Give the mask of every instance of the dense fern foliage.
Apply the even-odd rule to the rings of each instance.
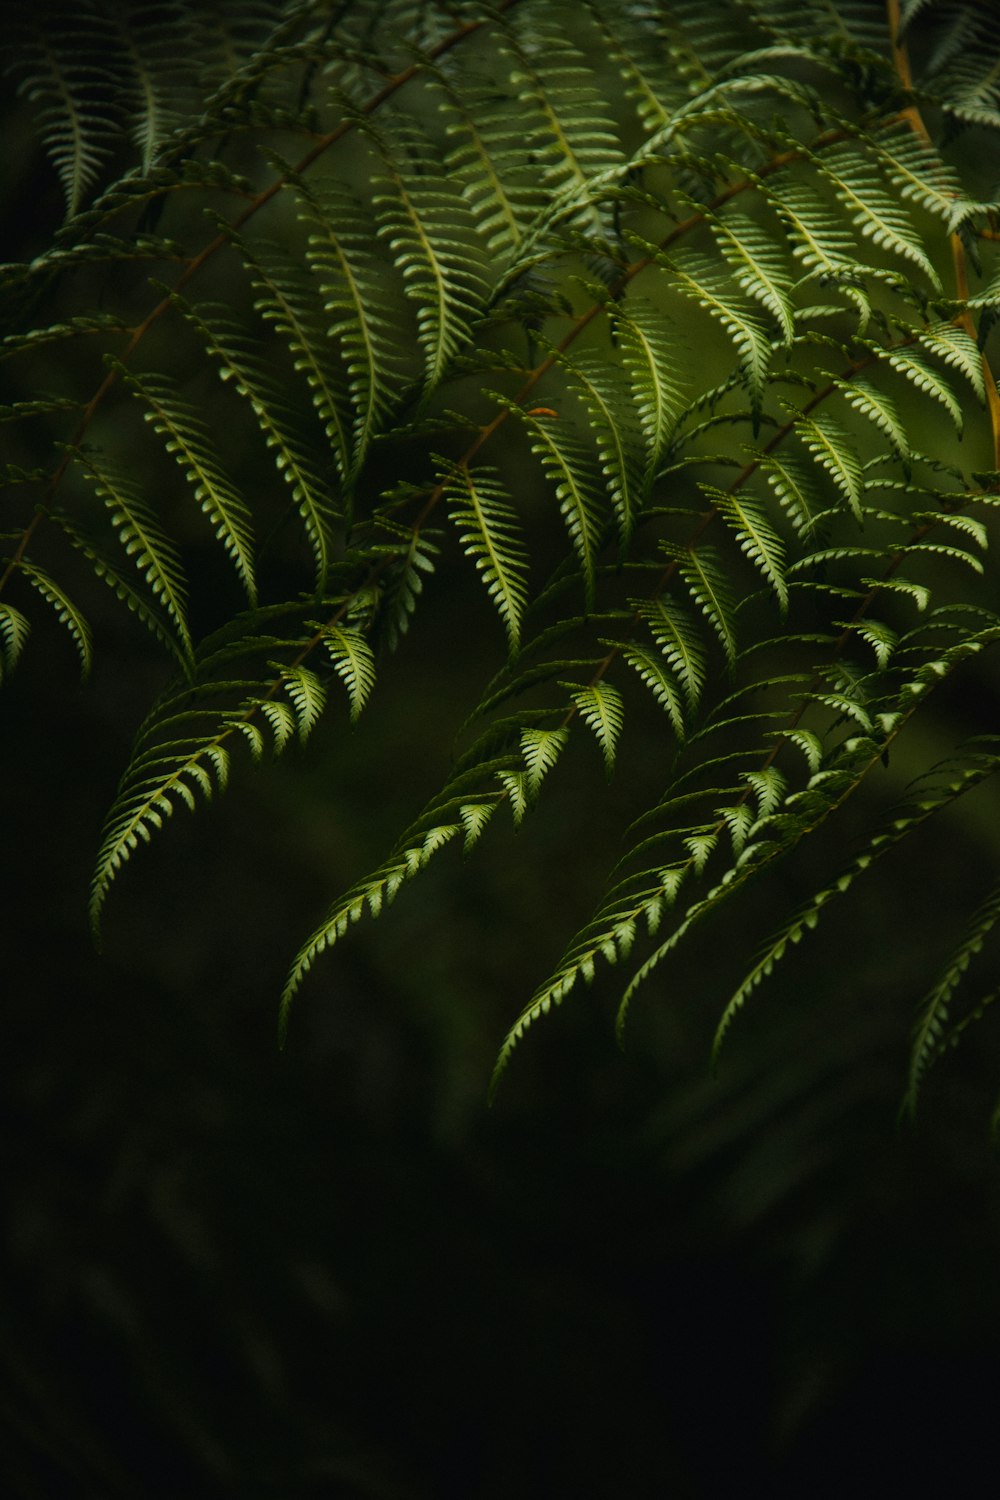
[[[970,711],[968,736],[942,745],[934,707],[950,691],[979,699],[1000,634],[990,539],[1000,498],[1000,409],[989,338],[1000,307],[996,186],[1000,136],[1000,19],[986,6],[859,1],[503,0],[498,4],[355,0],[190,8],[181,1],[32,7],[9,72],[65,197],[66,218],[32,259],[2,267],[5,462],[0,618],[3,673],[59,670],[29,639],[37,615],[53,611],[86,672],[100,647],[89,602],[108,589],[163,663],[106,823],[91,890],[95,931],[112,887],[169,816],[221,793],[237,757],[265,766],[330,712],[357,721],[424,602],[470,570],[495,612],[495,661],[435,794],[377,866],[332,902],[291,963],[280,1021],[323,953],[384,908],[445,849],[473,851],[489,825],[526,822],[556,781],[570,740],[589,740],[610,776],[633,719],[657,724],[660,787],[652,802],[638,779],[599,905],[518,1015],[500,1052],[497,1078],[530,1025],[611,965],[620,976],[619,1035],[638,996],[666,990],[690,929],[725,915],[820,831],[844,822],[839,864],[791,910],[778,909],[730,999],[719,995],[719,1039],[782,958],[871,866],[1000,767],[1000,727]],[[1000,907],[987,873],[966,933],[918,1005],[906,1105],[912,1109],[925,1070],[998,993],[981,975]],[[213,552],[225,562],[230,591],[198,588]]]

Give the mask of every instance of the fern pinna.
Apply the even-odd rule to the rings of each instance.
[[[35,610],[54,610],[87,669],[95,649],[86,600],[103,583],[162,651],[169,674],[140,727],[105,827],[91,894],[95,930],[112,884],[167,817],[222,790],[234,754],[266,763],[333,709],[357,719],[428,588],[455,569],[473,569],[496,610],[504,663],[484,686],[442,786],[378,866],[337,898],[292,962],[280,1022],[317,959],[359,919],[377,914],[447,845],[472,850],[497,814],[521,824],[553,779],[570,738],[593,738],[609,775],[629,718],[645,697],[660,715],[665,785],[653,805],[636,804],[602,902],[510,1027],[495,1077],[529,1027],[607,964],[623,970],[619,1033],[642,985],[664,979],[685,936],[837,817],[949,680],[972,682],[1000,630],[987,544],[1000,494],[1000,409],[989,338],[1000,307],[995,201],[1000,19],[961,4],[729,0],[724,5],[502,0],[497,4],[357,0],[206,8],[196,47],[189,6],[32,7],[8,71],[65,194],[66,219],[32,260],[3,266],[6,459],[0,633],[4,677],[25,654]],[[1000,743],[988,726],[926,765],[829,880],[781,920],[721,1013],[720,1036],[786,952],[878,857],[999,767]],[[990,1002],[972,984],[972,960],[992,939],[998,901],[986,891],[967,933],[927,993],[914,1030],[908,1108],[930,1061]],[[213,547],[226,558],[231,597],[200,599],[189,575]]]

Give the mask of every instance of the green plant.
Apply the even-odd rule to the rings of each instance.
[[[1000,23],[987,9],[952,3],[554,3],[219,5],[197,24],[183,3],[43,7],[25,26],[11,74],[65,193],[67,216],[35,256],[3,267],[7,458],[0,610],[5,677],[23,654],[34,609],[54,609],[88,670],[94,648],[87,594],[106,584],[171,669],[140,727],[98,853],[91,903],[95,932],[111,886],[167,817],[223,790],[234,755],[264,763],[309,734],[339,687],[356,721],[427,593],[474,569],[496,611],[496,657],[441,786],[378,867],[337,898],[291,964],[280,1021],[315,962],[361,918],[378,914],[446,845],[473,849],[496,813],[522,823],[549,785],[571,738],[592,736],[610,776],[627,719],[658,711],[663,786],[638,793],[604,899],[510,1028],[495,1077],[531,1024],[607,963],[624,971],[618,1031],[640,984],[666,972],[690,928],[718,916],[861,798],[861,839],[778,925],[721,1014],[718,1041],[759,983],[868,867],[1000,767],[1000,742],[985,717],[940,749],[952,722],[935,711],[949,684],[987,696],[1000,623],[987,545],[1000,490],[1000,406],[988,346],[1000,299],[994,210]],[[998,993],[978,994],[975,964],[1000,916],[995,886],[922,1002],[914,1035],[907,1108],[931,1062]],[[908,786],[867,793],[890,757],[903,756]]]

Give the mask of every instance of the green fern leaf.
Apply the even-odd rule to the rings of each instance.
[[[193,308],[180,299],[175,299],[187,318],[197,327],[211,353],[219,360],[221,380],[231,382],[250,407],[267,447],[273,452],[278,471],[291,490],[292,496],[303,521],[316,564],[318,592],[325,586],[332,560],[330,524],[336,513],[327,487],[318,472],[299,429],[298,417],[284,394],[278,388],[265,355],[230,318],[226,309]]]
[[[923,329],[920,335],[922,344],[946,363],[964,375],[972,386],[981,404],[986,400],[982,355],[973,339],[966,330],[948,322]]]
[[[723,256],[732,269],[734,278],[743,291],[760,303],[776,322],[783,342],[790,345],[794,336],[794,315],[790,296],[792,280],[787,270],[785,256],[761,225],[745,215],[730,212],[724,219],[705,211],[705,217],[718,243]]]
[[[908,122],[869,138],[866,143],[869,149],[874,151],[902,198],[917,202],[923,209],[941,219],[949,233],[954,233],[975,206],[966,196],[957,173],[945,163],[934,147],[914,131]]]
[[[284,1045],[292,1003],[305,978],[321,954],[334,945],[367,910],[377,917],[385,903],[391,902],[404,882],[421,872],[435,855],[464,830],[460,824],[447,824],[430,829],[420,842],[401,849],[371,877],[354,887],[330,909],[325,919],[300,949],[291,967],[282,995],[279,1010],[279,1044]]]
[[[859,523],[863,520],[861,503],[864,484],[860,462],[848,436],[828,415],[822,413],[816,416],[799,415],[796,420],[795,431],[811,454],[832,479]]]
[[[785,576],[784,546],[771,525],[762,506],[740,493],[719,490],[702,482],[701,489],[715,505],[735,535],[742,549],[762,574],[775,593],[782,613],[788,612],[788,588]]]
[[[810,482],[811,475],[791,455],[784,453],[780,456],[749,447],[748,451],[753,461],[757,463],[799,537],[805,539],[815,525],[817,516],[823,507]]]
[[[530,435],[530,447],[554,488],[571,542],[579,560],[587,593],[588,605],[592,603],[595,591],[597,555],[603,536],[603,501],[587,456],[578,440],[564,429],[564,425],[516,406],[500,395],[497,400],[525,426]]]
[[[105,460],[99,465],[91,455],[76,451],[73,458],[86,472],[107,509],[125,552],[132,559],[149,586],[156,600],[162,605],[173,624],[182,654],[189,662],[194,652],[186,617],[186,585],[176,550],[129,479],[111,470]]]
[[[557,14],[534,13],[524,28],[523,38],[514,30],[508,31],[504,47],[509,59],[509,81],[518,96],[523,133],[533,157],[539,162],[541,186],[551,196],[554,211],[578,215],[586,222],[602,228],[600,213],[592,207],[592,184],[602,174],[614,174],[625,158],[603,96],[594,85],[593,74]],[[517,11],[512,18],[517,28]]]
[[[585,353],[572,360],[565,356],[560,356],[560,363],[571,374],[571,385],[582,401],[597,448],[600,466],[618,521],[620,544],[624,553],[636,521],[643,478],[638,439],[630,405],[626,403],[621,374],[605,354]]]
[[[674,272],[676,288],[704,308],[720,322],[736,347],[740,360],[741,372],[748,391],[756,427],[760,420],[767,375],[772,353],[772,346],[757,318],[727,288],[715,265],[705,257],[688,251],[682,258],[657,257]]]
[[[499,799],[491,801],[480,801],[472,803],[462,803],[458,809],[465,831],[464,853],[468,853],[477,844],[499,803]]]
[[[306,249],[307,261],[318,280],[325,312],[333,317],[327,331],[343,350],[354,420],[352,474],[356,477],[367,457],[372,442],[398,400],[399,390],[405,383],[406,363],[400,346],[398,313],[387,294],[384,279],[372,254],[372,230],[360,207],[340,185],[327,181],[317,191],[294,178],[293,185],[302,198],[310,228]]]
[[[873,863],[887,853],[922,823],[979,783],[996,768],[993,757],[974,757],[970,765],[941,768],[947,773],[937,784],[919,788],[915,796],[895,810],[893,817],[876,832],[848,866],[831,882],[823,886],[780,931],[734,993],[725,1008],[717,1029],[713,1047],[713,1059],[717,1057],[732,1022],[749,997],[793,946],[817,925],[821,911],[837,896],[844,894]],[[919,1026],[913,1058],[921,1057],[920,1067],[926,1059],[923,1050],[933,1027],[924,1034]],[[931,1012],[925,1008],[923,1019],[928,1020]]]
[[[876,245],[902,257],[921,270],[934,289],[941,291],[940,279],[904,210],[886,190],[874,163],[862,157],[853,147],[837,146],[812,158],[822,175],[833,183],[837,196],[845,206],[858,229]]]
[[[372,200],[380,233],[402,275],[405,294],[416,304],[417,340],[424,353],[427,387],[432,390],[443,376],[450,360],[470,342],[473,324],[485,311],[489,288],[474,225],[463,198],[438,186],[432,147],[410,129],[402,142],[380,142],[387,175],[378,181]]]
[[[251,607],[258,601],[254,568],[252,520],[250,511],[222,470],[213,452],[208,432],[194,411],[161,378],[136,376],[116,362],[112,365],[146,407],[145,418],[164,439],[167,451],[171,453],[189,481],[194,495],[237,570]]]
[[[862,326],[867,322],[871,312],[870,296],[862,278],[868,268],[859,263],[853,234],[820,198],[810,183],[783,178],[778,189],[770,182],[758,181],[758,191],[772,205],[791,237],[792,254],[804,267],[809,277],[820,279],[824,285],[834,287],[855,306]]]
[[[666,449],[684,404],[678,376],[683,364],[682,357],[663,314],[651,303],[641,298],[632,298],[627,305],[617,304],[610,309],[615,335],[631,385],[631,397],[646,444],[646,477],[648,483]]]
[[[961,404],[950,385],[932,366],[921,349],[911,348],[904,350],[885,350],[885,361],[917,389],[923,392],[943,406],[954,424],[957,433],[960,438],[964,428],[964,416]]]
[[[1000,920],[1000,888],[994,890],[974,913],[960,943],[949,958],[939,978],[921,1002],[913,1035],[909,1078],[902,1112],[913,1115],[925,1075],[943,1043],[948,1012],[960,984]]]
[[[13,65],[18,91],[33,104],[36,130],[57,173],[65,195],[67,218],[72,218],[82,206],[85,193],[98,178],[114,148],[119,131],[119,115],[114,101],[117,79],[108,65],[108,54],[115,55],[109,18],[89,8],[61,16],[59,25],[52,25],[44,13],[23,12],[14,23],[21,36],[16,39]]]
[[[868,419],[887,438],[897,455],[905,459],[910,456],[910,446],[906,431],[890,398],[863,377],[856,377],[850,381],[834,380],[834,385],[844,396],[847,402]]]
[[[133,757],[106,822],[93,878],[90,908],[91,925],[97,940],[102,912],[111,884],[142,842],[148,843],[174,810],[177,798],[192,811],[196,804],[196,790],[207,798],[224,788],[228,775],[228,753],[218,739],[198,737],[173,746],[156,746]]]
[[[68,631],[79,654],[81,666],[81,676],[85,680],[90,673],[93,657],[92,638],[88,622],[59,585],[44,571],[34,564],[22,558],[19,564],[20,571],[53,608],[59,620]],[[12,643],[19,651],[16,634],[12,634]]]
[[[340,373],[332,367],[327,341],[321,326],[322,312],[315,289],[296,268],[286,265],[281,247],[271,247],[266,259],[227,225],[227,235],[237,247],[250,272],[257,297],[253,307],[287,342],[293,356],[294,369],[304,375],[325,434],[331,445],[334,460],[340,479],[347,480],[351,470],[351,445]]]
[[[685,707],[683,695],[675,678],[664,662],[647,649],[632,645],[621,648],[622,659],[634,669],[653,694],[654,698],[666,711],[678,741],[683,742],[686,734]]]
[[[516,649],[520,641],[521,625],[527,602],[527,575],[528,563],[517,516],[496,471],[449,465],[441,459],[446,468],[444,491],[450,503],[450,517],[459,530],[459,541],[466,555],[473,558],[506,628],[511,649]]]
[[[554,730],[531,728],[523,729],[521,736],[521,748],[527,771],[527,788],[532,797],[537,795],[543,779],[555,763],[568,740],[568,728],[560,727]]]
[[[726,573],[713,549],[703,546],[696,550],[664,544],[662,551],[675,563],[695,603],[705,616],[716,633],[724,649],[730,668],[736,667],[736,640],[733,616],[733,603]]]
[[[367,641],[359,630],[333,624],[321,626],[324,644],[335,669],[346,687],[351,705],[350,717],[352,722],[357,721],[375,684],[376,672],[375,658]]]
[[[283,668],[277,667],[294,709],[300,740],[304,743],[321,716],[326,704],[326,692],[323,684],[313,671],[303,666],[299,665]]]
[[[682,688],[691,711],[697,707],[705,683],[706,669],[705,652],[697,626],[686,609],[673,596],[665,595],[652,600],[636,601],[635,607],[647,624],[659,649],[666,659]]]
[[[0,682],[6,681],[13,672],[26,643],[30,632],[30,624],[24,615],[13,606],[5,603],[0,606]]]
[[[605,681],[598,681],[581,688],[574,689],[572,684],[562,684],[570,689],[570,696],[584,721],[596,736],[602,752],[608,774],[613,770],[618,739],[622,728],[624,708],[620,693],[613,685]]]
[[[174,657],[178,665],[185,674],[190,673],[190,660],[169,623],[132,584],[82,530],[63,513],[55,513],[54,518],[73,546],[86,557],[95,575],[102,580],[151,633],[158,643]]]
[[[519,828],[529,808],[529,797],[530,777],[528,772],[514,771],[499,771],[496,776],[503,789],[504,794],[510,805],[514,827]]]
[[[444,159],[448,179],[458,184],[489,254],[505,263],[518,251],[528,226],[537,216],[544,202],[537,179],[523,155],[523,126],[510,106],[510,101],[486,78],[466,78],[460,91],[442,69],[431,69],[444,96],[440,105],[446,120],[445,133],[454,143]]]

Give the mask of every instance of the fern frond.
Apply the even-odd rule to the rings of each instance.
[[[909,438],[893,402],[889,396],[864,377],[856,377],[849,381],[834,380],[834,384],[851,406],[869,420],[888,441],[896,455],[905,460],[910,456]]]
[[[676,565],[679,573],[687,586],[693,601],[705,616],[723,646],[730,669],[736,665],[736,641],[733,602],[728,577],[714,550],[704,545],[694,549],[663,544],[663,551]]]
[[[961,403],[950,385],[931,364],[923,350],[911,347],[903,350],[885,350],[884,355],[886,362],[916,388],[939,403],[949,415],[959,438],[964,430],[964,416]]]
[[[988,938],[1000,920],[1000,887],[993,890],[973,915],[960,942],[950,955],[937,981],[920,1003],[913,1038],[907,1088],[901,1111],[912,1116],[915,1112],[919,1092],[927,1070],[944,1044],[949,1009],[956,992],[974,959],[982,950]]]
[[[542,780],[553,766],[567,743],[569,734],[565,726],[551,730],[526,727],[521,734],[521,748],[527,771],[527,785],[531,796],[537,796]]]
[[[581,566],[589,604],[594,599],[597,557],[603,538],[605,508],[602,495],[588,456],[577,438],[567,431],[564,424],[515,405],[502,396],[496,396],[497,401],[523,424],[528,433],[531,452],[537,457],[546,476],[553,485],[567,531]]]
[[[277,469],[288,486],[303,522],[316,565],[317,591],[323,590],[332,564],[331,523],[338,513],[330,490],[318,471],[294,408],[279,387],[263,350],[222,309],[194,308],[181,299],[175,299],[187,318],[200,332],[209,351],[219,362],[221,380],[230,382],[249,405],[265,443],[273,453]]]
[[[133,615],[141,622],[154,638],[174,659],[184,674],[190,671],[190,659],[169,622],[130,581],[109,558],[104,550],[64,513],[56,512],[53,518],[71,543],[87,560],[95,575],[104,582]]]
[[[186,615],[187,587],[176,548],[166,535],[130,479],[110,467],[105,459],[99,464],[91,454],[78,451],[73,454],[74,461],[83,468],[105,506],[123,548],[149,586],[153,595],[171,620],[183,657],[189,661],[194,653]]]
[[[54,610],[57,617],[69,633],[80,657],[81,675],[84,681],[90,673],[93,657],[92,634],[87,620],[61,587],[50,575],[32,562],[22,558],[18,566],[20,571]],[[16,634],[12,633],[11,642],[20,649]]]
[[[629,645],[621,648],[622,659],[637,672],[641,679],[653,694],[654,698],[666,712],[678,741],[683,743],[686,733],[686,724],[684,696],[674,676],[665,663],[646,648]]]
[[[684,405],[679,375],[683,366],[683,358],[664,316],[655,305],[641,298],[630,298],[627,305],[618,304],[611,307],[612,323],[624,366],[630,379],[631,396],[646,445],[646,484],[650,481],[666,449]]]
[[[383,238],[402,277],[405,295],[416,304],[417,340],[424,354],[427,389],[431,390],[439,383],[451,359],[470,343],[473,324],[485,313],[489,292],[486,271],[472,219],[463,197],[437,185],[431,146],[410,130],[402,143],[382,144],[384,166],[388,175],[377,181],[372,199],[379,235]]]
[[[713,1057],[717,1057],[732,1022],[751,994],[772,972],[776,964],[817,925],[821,911],[837,896],[846,893],[863,873],[929,818],[979,783],[997,768],[996,757],[987,755],[974,757],[970,764],[955,764],[939,769],[933,783],[920,787],[913,798],[896,809],[891,819],[878,830],[835,880],[823,886],[796,914],[770,943],[727,1003],[717,1029],[713,1047]],[[923,1045],[929,1033],[920,1040],[922,1068],[924,1060]]]
[[[966,330],[951,323],[941,323],[923,329],[920,334],[921,343],[944,362],[964,375],[971,385],[980,403],[986,402],[982,356],[974,340]]]
[[[13,673],[30,633],[30,624],[26,617],[12,605],[5,603],[0,605],[0,682],[6,680]]]
[[[322,631],[323,642],[335,670],[345,685],[351,705],[350,715],[352,723],[357,721],[374,687],[376,678],[376,664],[370,645],[359,629],[334,624],[317,627]]]
[[[509,81],[519,101],[524,131],[533,155],[542,164],[541,185],[560,207],[563,203],[582,213],[583,217],[601,229],[601,216],[592,206],[592,180],[601,173],[614,171],[625,158],[604,99],[597,90],[583,55],[571,39],[573,26],[565,24],[570,17],[555,4],[521,23],[517,9],[504,47],[510,59]]]
[[[921,271],[935,290],[942,290],[940,279],[904,209],[887,191],[873,162],[863,157],[852,147],[837,145],[812,159],[823,177],[831,182],[838,197],[848,211],[855,226],[877,246],[907,260]]]
[[[564,684],[570,691],[570,696],[582,718],[596,737],[604,758],[606,770],[609,776],[614,766],[617,743],[622,729],[624,706],[619,692],[610,682],[600,680],[580,688],[574,688],[572,684]]]
[[[562,356],[560,362],[570,375],[571,385],[583,404],[597,449],[600,466],[618,521],[619,538],[623,556],[637,518],[643,482],[642,454],[638,433],[622,372],[606,354],[585,352],[574,359]]]
[[[391,903],[403,883],[422,871],[434,856],[454,838],[468,831],[469,814],[461,822],[446,824],[430,829],[419,842],[402,849],[367,880],[354,887],[330,909],[325,919],[300,949],[293,963],[282,994],[279,1010],[279,1044],[284,1043],[292,1003],[304,980],[321,954],[334,945],[367,910],[377,917],[385,904]]]
[[[788,588],[785,575],[784,545],[768,519],[765,508],[745,493],[719,490],[703,482],[700,487],[707,497],[712,501],[734,533],[743,551],[760,571],[774,592],[782,613],[788,612]]]
[[[756,426],[759,423],[767,375],[772,353],[771,343],[757,318],[726,285],[726,281],[710,260],[693,252],[686,252],[683,258],[661,257],[674,275],[677,289],[696,302],[720,322],[733,342],[739,355],[741,373],[748,392]]]
[[[111,885],[142,841],[148,844],[179,802],[194,811],[198,791],[209,800],[216,790],[224,790],[229,774],[229,754],[219,736],[195,736],[163,746],[158,745],[133,758],[108,817],[93,876],[90,909],[91,926],[97,940],[103,909]]]
[[[306,220],[310,228],[306,250],[307,261],[318,281],[325,312],[332,317],[327,333],[342,347],[354,419],[351,476],[357,476],[373,441],[397,401],[400,387],[406,383],[406,364],[398,337],[398,314],[390,300],[379,267],[372,254],[373,229],[360,206],[340,184],[327,180],[318,188],[295,178],[292,185],[303,201]]]
[[[300,664],[279,669],[280,675],[293,706],[300,740],[304,743],[321,716],[326,705],[326,688],[316,673]]]
[[[529,225],[537,218],[545,201],[536,176],[531,170],[523,151],[523,126],[510,106],[510,98],[487,77],[465,79],[460,91],[442,70],[434,69],[434,76],[444,94],[440,107],[445,115],[445,133],[454,143],[444,159],[449,180],[457,182],[488,252],[502,263],[509,262],[519,250]]]
[[[917,202],[923,209],[941,219],[949,233],[953,233],[976,207],[965,194],[957,173],[946,164],[932,144],[913,130],[908,122],[869,137],[866,143],[868,149],[876,153],[880,162],[902,198]]]
[[[124,91],[125,109],[130,121],[130,136],[140,152],[140,171],[145,176],[152,171],[155,160],[171,136],[183,123],[195,104],[193,71],[179,52],[179,45],[191,22],[178,3],[156,7],[141,5],[118,13],[113,17],[123,64],[127,65],[128,81]],[[189,74],[185,80],[178,77],[181,70]]]
[[[279,246],[262,254],[228,227],[227,234],[237,247],[249,271],[258,297],[254,304],[255,310],[284,337],[293,356],[294,368],[305,376],[317,415],[330,443],[339,478],[346,480],[351,468],[350,441],[345,399],[340,372],[333,367],[322,323],[322,311],[316,289],[296,267],[287,265]]]
[[[820,279],[823,285],[836,288],[856,308],[862,325],[867,322],[871,312],[871,300],[864,278],[871,268],[859,263],[853,234],[824,202],[811,184],[800,180],[788,179],[775,186],[773,181],[759,181],[758,191],[772,206],[791,237],[792,254],[802,265],[810,278]]]
[[[783,342],[790,345],[794,336],[794,316],[791,298],[792,279],[787,268],[786,256],[761,225],[743,214],[729,213],[723,218],[704,210],[704,216],[717,240],[723,257],[732,269],[734,278],[743,291],[756,300],[774,319]]]
[[[11,68],[16,78],[18,91],[34,105],[34,124],[63,187],[68,219],[81,209],[86,191],[97,180],[113,150],[121,121],[115,99],[117,80],[107,60],[114,52],[112,27],[108,17],[90,8],[77,7],[54,14],[23,12],[17,19],[18,45]]]
[[[691,710],[697,707],[705,683],[706,669],[705,651],[697,625],[682,604],[671,595],[665,593],[654,600],[636,601],[636,609],[645,621],[660,651],[675,674]]]
[[[258,601],[254,566],[254,545],[251,512],[223,470],[214,452],[208,431],[195,412],[161,377],[139,377],[115,361],[113,366],[146,408],[144,417],[164,440],[166,448],[184,472],[194,495],[234,565],[252,607]]]
[[[527,578],[528,558],[521,538],[518,518],[509,497],[495,472],[483,469],[473,471],[466,466],[446,466],[445,493],[450,502],[451,519],[459,529],[459,541],[466,555],[473,557],[507,631],[511,650],[516,649],[520,640],[521,624],[527,602]]]
[[[864,482],[861,464],[850,437],[827,413],[819,413],[814,416],[801,413],[795,419],[795,432],[820,466],[831,478],[857,521],[863,522],[862,501]]]

